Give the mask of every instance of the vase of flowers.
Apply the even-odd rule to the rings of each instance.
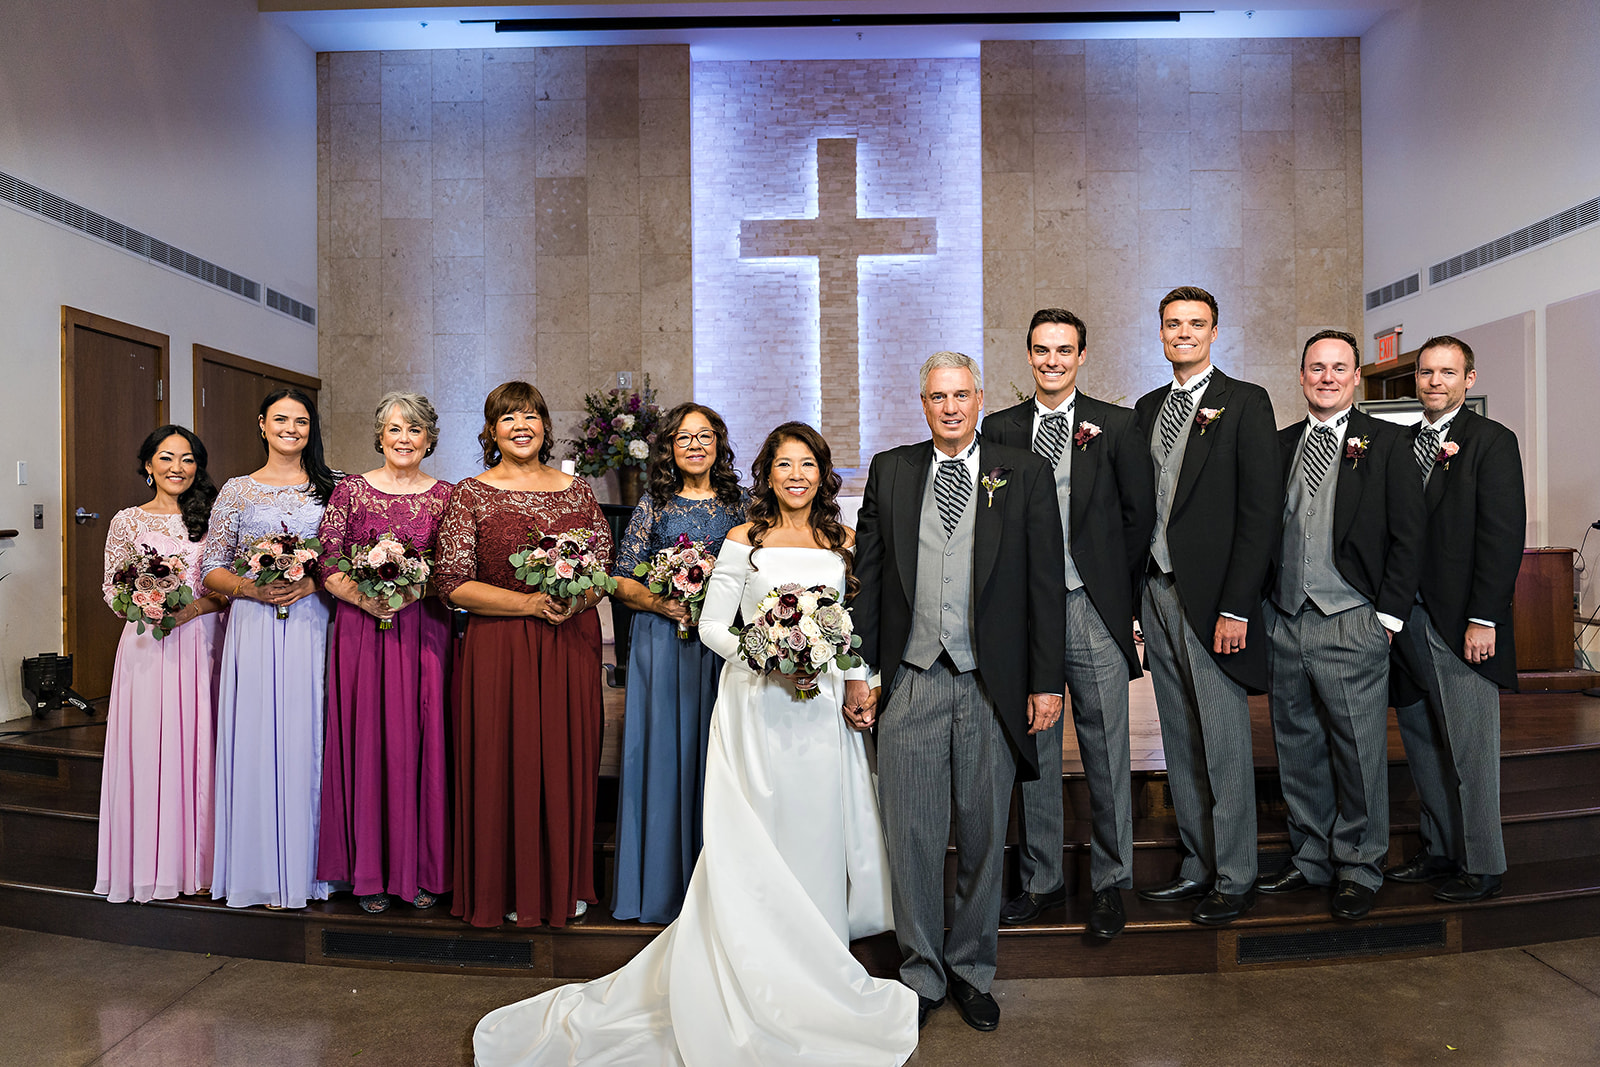
[[[585,415],[578,438],[569,440],[577,473],[591,477],[599,477],[612,470],[617,471],[620,496],[624,504],[636,504],[642,488],[642,480],[658,430],[661,411],[654,401],[655,395],[646,374],[643,390],[631,391],[619,389],[591,392],[584,397]]]

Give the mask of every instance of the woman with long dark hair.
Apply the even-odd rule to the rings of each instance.
[[[329,887],[315,877],[323,740],[324,681],[329,608],[310,566],[299,580],[280,579],[264,585],[234,571],[233,562],[261,538],[286,532],[302,539],[315,536],[337,476],[325,463],[317,411],[310,397],[296,389],[278,389],[263,399],[257,423],[267,457],[261,469],[226,482],[213,508],[205,556],[205,585],[233,600],[220,666],[216,761],[216,835],[213,895],[233,906],[303,907],[309,899],[326,899]]]
[[[841,712],[845,676],[836,666],[809,680],[754,672],[740,656],[730,625],[739,609],[752,620],[769,592],[788,583],[845,590],[851,583],[849,552],[854,533],[838,522],[838,484],[827,443],[804,423],[787,423],[771,432],[755,462],[752,521],[728,532],[700,619],[703,642],[725,657],[706,763],[704,845],[679,918],[619,972],[583,985],[570,985],[492,1012],[478,1024],[473,1042],[482,1067],[605,1060],[723,1065],[902,1064],[917,1046],[918,998],[897,981],[873,979],[849,952],[849,941],[891,926],[887,859],[862,735],[848,728]],[[807,700],[796,687],[817,690]]]
[[[101,793],[95,892],[113,902],[167,899],[209,891],[212,869],[212,787],[216,670],[223,597],[204,590],[202,563],[209,517],[217,492],[206,471],[207,451],[199,438],[183,426],[163,425],[148,435],[138,451],[138,472],[155,493],[150,502],[120,511],[111,520],[106,541],[104,595],[111,604],[118,573],[137,555],[183,558],[182,580],[195,598],[175,614],[170,632],[162,639],[130,622],[125,625],[118,645],[107,717]]]
[[[725,423],[713,409],[687,402],[665,414],[647,467],[649,491],[634,512],[617,553],[615,598],[634,609],[622,743],[613,917],[665,924],[677,917],[700,847],[705,752],[722,659],[702,644],[685,603],[653,593],[633,572],[684,536],[715,557],[728,530],[744,521],[749,497],[738,482]],[[687,626],[687,639],[680,639],[680,625]]]
[[[563,926],[595,903],[593,848],[602,722],[600,625],[594,607],[603,595],[593,587],[571,601],[528,588],[509,561],[536,531],[547,536],[587,528],[603,566],[610,567],[612,548],[610,530],[588,483],[548,466],[554,443],[549,409],[536,387],[514,380],[496,387],[485,400],[481,441],[485,471],[457,483],[439,530],[440,558],[434,574],[439,593],[472,616],[457,658],[452,692],[455,747],[454,913],[473,925]]]

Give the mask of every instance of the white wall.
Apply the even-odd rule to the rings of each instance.
[[[314,54],[298,38],[258,15],[255,0],[56,0],[17,7],[0,36],[0,170],[307,302],[316,301],[316,118]],[[308,373],[316,373],[316,330],[216,288],[6,205],[0,205],[0,386],[9,402],[0,426],[0,527],[23,531],[13,542],[0,541],[0,638],[0,720],[23,710],[18,674],[22,656],[62,649],[62,609],[60,308],[67,304],[171,336],[171,416],[192,424],[192,345],[198,342]],[[32,504],[45,506],[45,530],[31,529]],[[29,485],[16,486],[16,461],[27,461]]]
[[[1555,487],[1575,481],[1573,467],[1593,471],[1596,452],[1592,444],[1572,450],[1553,438],[1548,399],[1566,386],[1550,366],[1546,307],[1600,289],[1600,226],[1428,289],[1426,267],[1600,195],[1600,62],[1600,4],[1588,0],[1419,0],[1385,17],[1362,38],[1362,106],[1366,291],[1422,270],[1424,291],[1365,315],[1367,335],[1403,322],[1405,349],[1437,333],[1455,333],[1531,312],[1533,341],[1526,352],[1478,351],[1485,393],[1494,379],[1508,384],[1489,399],[1491,415],[1518,427],[1529,479],[1529,544],[1576,545],[1583,532],[1554,500]],[[1504,399],[1520,392],[1509,383],[1520,376],[1522,412],[1507,412]]]

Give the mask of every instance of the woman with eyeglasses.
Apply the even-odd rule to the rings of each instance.
[[[635,574],[635,568],[686,536],[715,558],[729,529],[745,521],[749,495],[739,484],[724,420],[709,407],[685,402],[665,414],[648,463],[648,491],[636,509],[619,548],[615,570],[617,598],[634,610],[622,748],[613,910],[615,918],[667,924],[677,917],[700,848],[704,765],[711,714],[722,660],[703,645],[684,602],[653,593]],[[689,639],[680,639],[680,624],[689,626]]]

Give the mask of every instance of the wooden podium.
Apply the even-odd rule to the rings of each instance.
[[[1574,550],[1570,548],[1526,548],[1517,580],[1514,597],[1514,622],[1517,665],[1519,672],[1571,670],[1574,666],[1573,608]]]

